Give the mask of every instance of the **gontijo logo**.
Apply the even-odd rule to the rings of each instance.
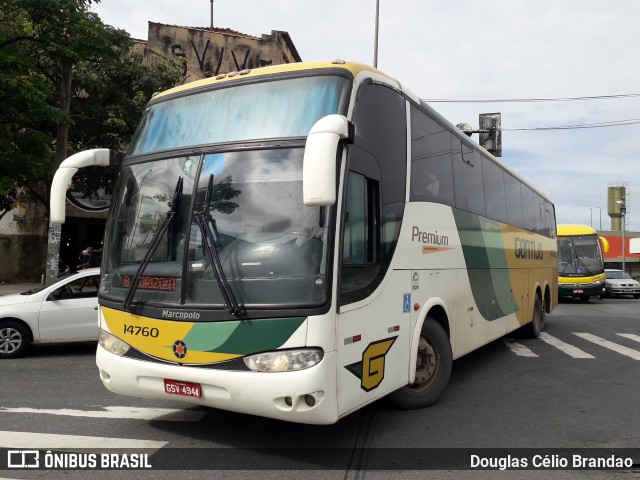
[[[397,336],[370,343],[363,352],[361,361],[344,367],[361,380],[361,388],[368,392],[378,387],[384,379],[385,363],[386,356],[397,338]]]
[[[515,258],[525,259],[542,260],[544,255],[542,243],[524,239],[517,237],[515,239]]]

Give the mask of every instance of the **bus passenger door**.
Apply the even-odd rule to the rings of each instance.
[[[387,212],[387,218],[383,220],[379,199],[379,182],[358,172],[348,172],[347,193],[344,214],[339,289],[340,307],[337,330],[338,371],[337,375],[339,416],[347,413],[393,390],[408,381],[409,341],[411,318],[411,291],[410,270],[392,271],[389,266],[393,252],[381,251],[389,245],[386,240],[397,239],[396,224],[392,210]]]
[[[338,372],[338,406],[340,415],[347,413],[395,389],[408,381],[409,349],[409,327],[411,320],[411,291],[410,270],[394,271],[392,266],[405,207],[407,179],[407,102],[397,89],[367,78],[358,87],[352,119],[354,127],[354,141],[347,146],[347,169],[345,173],[340,224],[342,228],[339,243],[340,269],[338,277],[338,324],[337,328]]]

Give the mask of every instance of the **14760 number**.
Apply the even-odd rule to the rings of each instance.
[[[159,332],[158,328],[152,327],[151,328],[147,327],[143,327],[131,325],[126,325],[125,323],[124,328],[124,334],[134,335],[138,336],[138,335],[146,337],[154,337],[154,338],[159,336]]]

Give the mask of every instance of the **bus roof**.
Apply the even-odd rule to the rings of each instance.
[[[169,89],[154,96],[152,102],[162,97],[214,84],[252,77],[277,74],[282,73],[318,69],[342,69],[350,72],[355,77],[362,71],[373,72],[388,78],[397,84],[395,79],[376,69],[367,65],[361,63],[341,60],[333,60],[334,61],[299,62],[283,64],[244,70],[241,72],[233,72],[225,74],[221,74],[213,77],[192,82]]]
[[[597,231],[592,227],[588,225],[580,224],[557,224],[557,236],[580,235],[584,235],[597,234]]]
[[[349,72],[355,78],[363,72],[386,78],[391,86],[399,90],[407,97],[416,103],[438,121],[445,125],[464,142],[480,150],[502,168],[521,181],[546,200],[552,203],[545,194],[521,177],[508,166],[466,135],[432,107],[395,78],[371,66],[357,62],[336,59],[332,61],[296,62],[243,70],[239,72],[232,72],[192,82],[172,88],[157,94],[152,97],[150,104],[167,97],[224,82],[232,82],[236,80],[269,75],[275,75],[290,72],[301,72],[306,70],[331,69],[341,69]]]

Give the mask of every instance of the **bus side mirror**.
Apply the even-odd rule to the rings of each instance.
[[[324,117],[317,121],[311,129],[306,142],[303,165],[303,201],[306,206],[330,206],[335,204],[337,199],[336,182],[336,157],[339,140],[349,138],[349,121],[342,115],[333,114]]]
[[[93,149],[74,154],[63,161],[56,171],[52,182],[50,196],[50,217],[51,223],[57,224],[61,224],[65,222],[65,215],[66,197],[67,191],[73,177],[79,168],[90,166],[109,166],[112,161],[112,157],[115,159],[118,155],[108,149]]]

